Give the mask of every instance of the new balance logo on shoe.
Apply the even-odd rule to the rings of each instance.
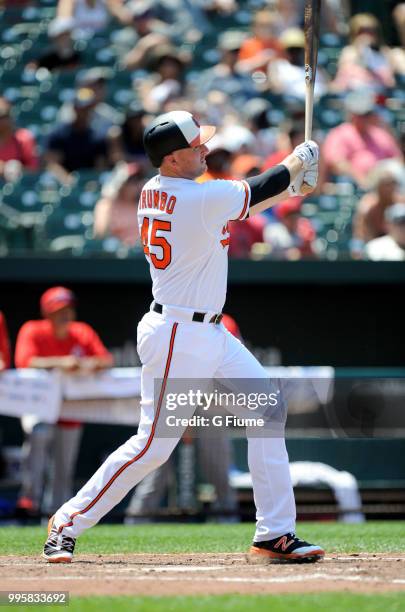
[[[285,552],[290,545],[294,543],[295,540],[293,539],[288,540],[288,537],[286,536],[282,536],[280,539],[274,546],[275,549],[280,548],[281,545],[281,551]]]

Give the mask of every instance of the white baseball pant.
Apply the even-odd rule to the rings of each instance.
[[[138,432],[109,456],[85,485],[55,513],[55,524],[65,534],[76,538],[86,529],[94,525],[118,503],[139,482],[149,473],[168,459],[181,437],[181,433],[172,438],[155,437],[156,427],[161,414],[161,408],[168,379],[210,379],[214,378],[237,379],[268,379],[267,373],[246,347],[227,331],[222,324],[192,322],[193,311],[185,308],[163,307],[163,315],[152,311],[145,314],[138,326],[138,352],[143,365],[141,381],[141,416]],[[248,463],[252,478],[257,521],[254,541],[268,540],[295,530],[295,504],[284,437],[252,437],[248,436]],[[158,398],[154,396],[154,379],[163,379]],[[204,320],[209,321],[213,313],[208,313]]]

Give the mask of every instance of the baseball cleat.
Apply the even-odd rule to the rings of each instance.
[[[289,533],[275,539],[259,542],[253,542],[248,554],[247,559],[248,563],[299,563],[312,563],[321,560],[324,556],[325,552],[321,547],[311,544],[298,538],[295,534]]]
[[[54,515],[49,519],[48,526],[48,536],[44,546],[42,555],[49,563],[70,563],[72,559],[76,541],[74,538],[59,533],[58,529],[54,524]]]

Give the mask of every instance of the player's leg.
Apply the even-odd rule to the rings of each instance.
[[[253,483],[254,498],[257,510],[257,524],[255,537],[256,541],[269,539],[295,530],[295,503],[289,469],[288,455],[286,450],[283,430],[277,435],[262,436],[260,431],[253,430],[247,430],[248,444],[248,461]],[[271,392],[267,373],[249,350],[226,331],[226,349],[223,362],[215,375],[219,378],[228,379],[231,383],[233,388],[237,385],[240,392],[247,393],[254,389],[258,392]],[[248,416],[261,416],[252,412]]]
[[[137,434],[111,454],[79,492],[56,512],[51,528],[51,540],[67,538],[74,541],[84,530],[94,525],[108,512],[139,482],[150,472],[166,461],[178,442],[185,428],[178,427],[168,430],[162,420],[167,416],[164,412],[164,401],[169,379],[210,377],[220,358],[220,348],[216,360],[208,339],[210,334],[204,336],[202,327],[193,323],[180,324],[167,321],[154,313],[147,313],[138,328],[138,347],[143,364],[141,391],[142,397],[141,419]],[[158,380],[159,390],[155,389],[155,380]],[[194,412],[195,406],[190,412],[189,417]]]
[[[162,393],[173,364],[177,341],[177,328],[168,325],[158,330],[150,330],[150,337],[146,343],[145,334],[142,334],[142,356],[144,360],[141,377],[141,417],[137,433],[107,457],[105,461],[90,479],[74,497],[68,501],[55,513],[54,524],[64,535],[74,538],[78,537],[85,529],[94,525],[109,511],[145,476],[164,462],[170,455],[178,440],[169,438],[159,439],[154,436],[158,423],[163,395],[157,398],[155,407],[154,378],[163,379]],[[152,346],[155,339],[156,349]]]
[[[263,547],[273,548],[282,538],[280,553],[276,550],[274,556],[283,557],[304,556],[314,548],[292,536],[284,540],[285,536],[295,533],[295,522],[296,518],[295,503],[289,468],[289,460],[285,444],[284,431],[285,408],[280,398],[278,406],[262,410],[265,422],[264,428],[259,427],[247,428],[248,446],[248,462],[252,480],[257,522],[254,543],[263,543]],[[276,389],[265,370],[252,354],[236,339],[228,332],[224,330],[226,341],[223,361],[215,376],[231,381],[232,388],[239,387],[240,392],[274,393]],[[315,547],[319,554],[324,553],[319,547]],[[256,412],[252,411],[248,416],[254,416]],[[273,556],[270,550],[268,556]]]

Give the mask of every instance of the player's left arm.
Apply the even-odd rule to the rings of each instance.
[[[278,165],[257,176],[249,178],[245,181],[249,184],[251,194],[249,216],[260,213],[288,197],[308,194],[314,190],[317,184],[318,172],[319,149],[316,143],[310,141],[300,145]]]

